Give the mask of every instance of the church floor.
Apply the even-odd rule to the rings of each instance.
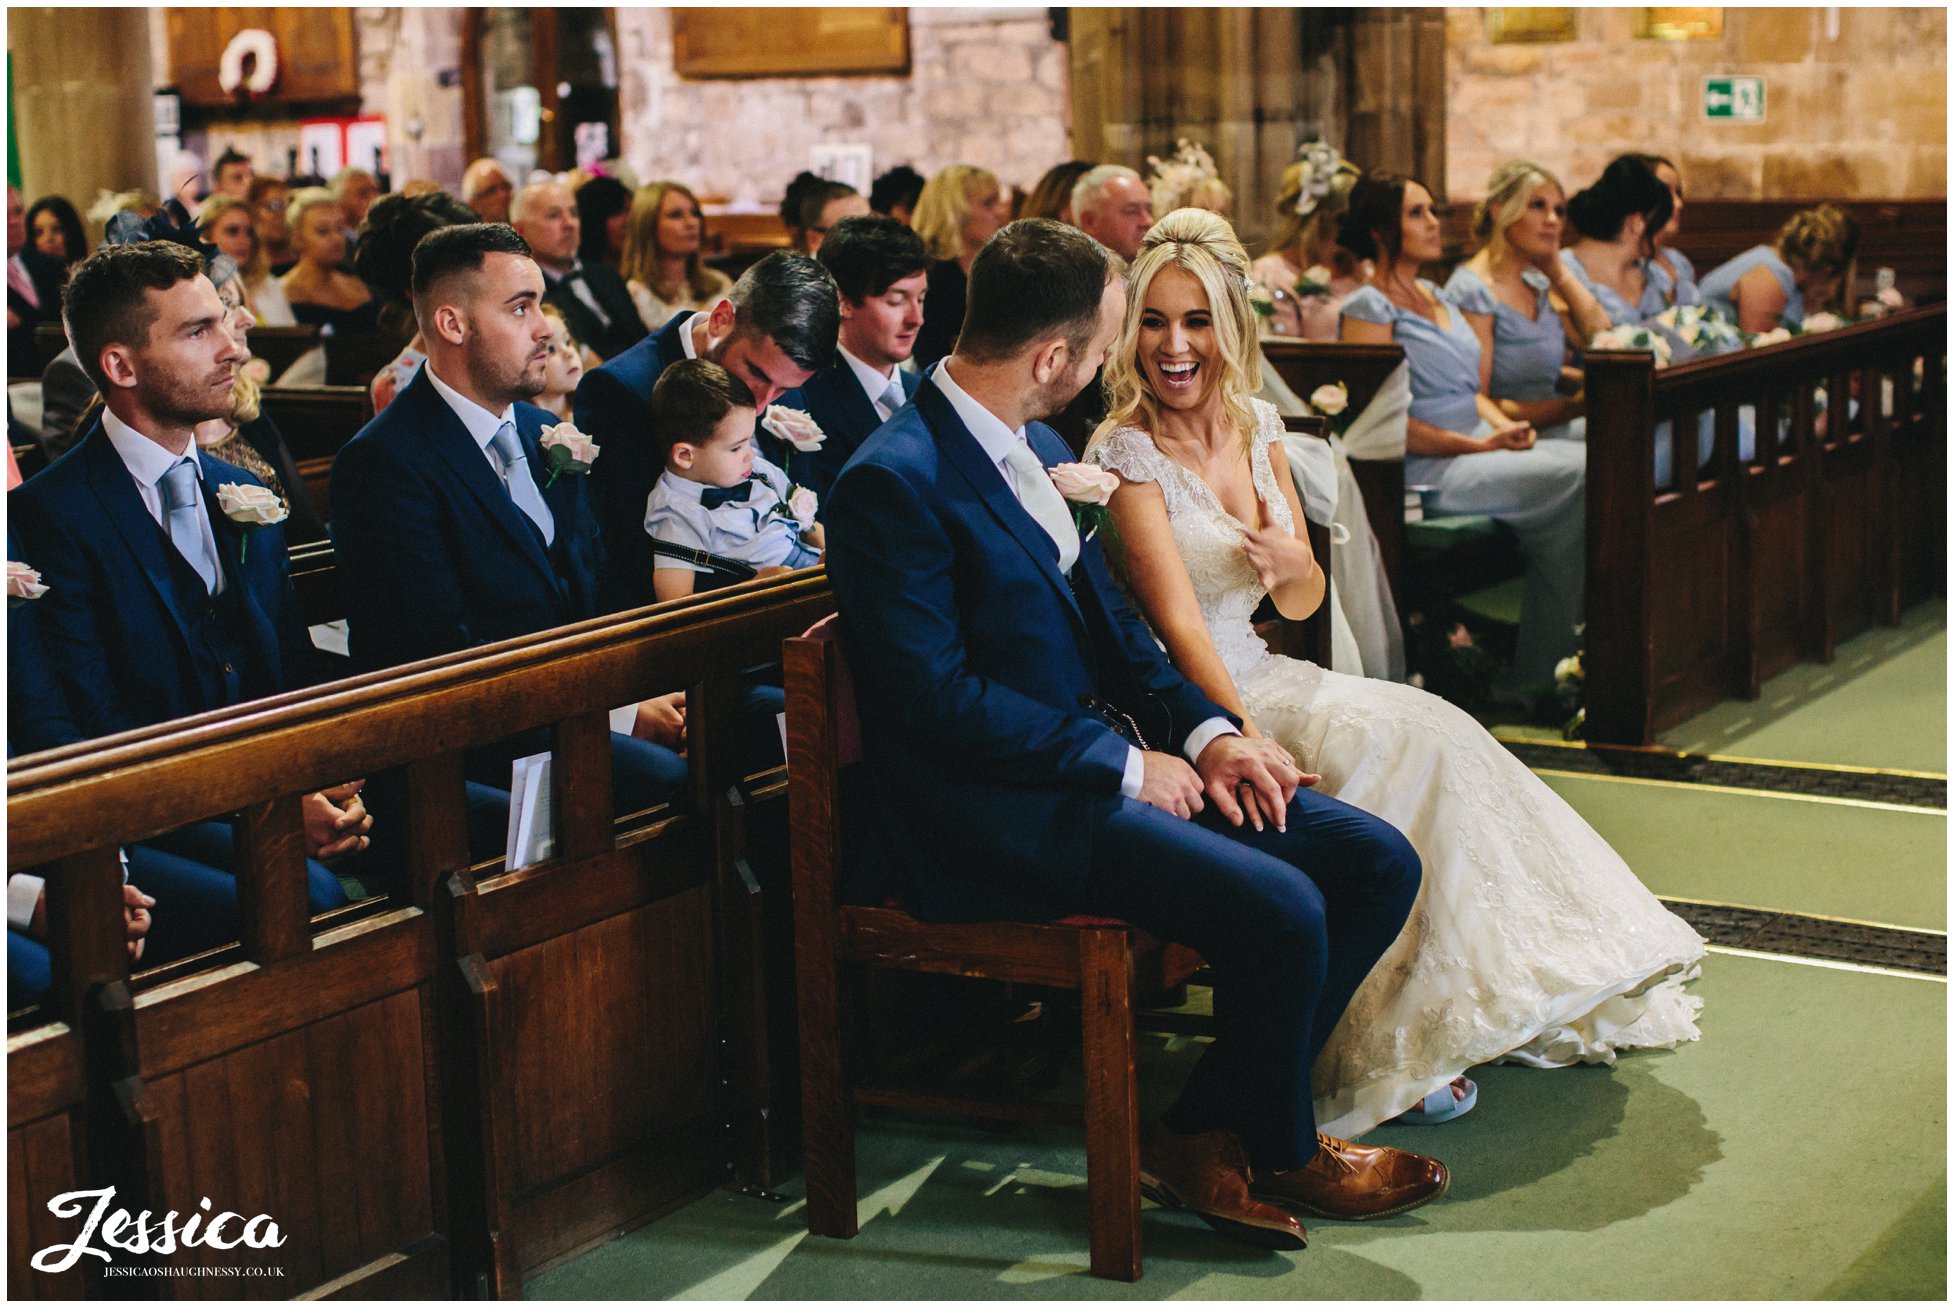
[[[1476,1068],[1481,1100],[1473,1113],[1441,1127],[1381,1127],[1370,1140],[1432,1152],[1453,1169],[1452,1193],[1418,1212],[1370,1225],[1310,1221],[1312,1248],[1296,1255],[1259,1252],[1222,1240],[1193,1218],[1148,1207],[1143,1219],[1146,1278],[1130,1287],[1086,1276],[1084,1154],[1076,1132],[1025,1127],[989,1133],[958,1122],[871,1113],[859,1131],[862,1233],[846,1243],[807,1236],[801,1204],[775,1205],[721,1191],[528,1281],[528,1297],[769,1299],[1944,1298],[1946,1293],[1947,1000],[1943,961],[1906,974],[1713,947],[1694,991],[1705,1000],[1702,1041],[1676,1050],[1626,1055],[1615,1068]],[[1891,924],[1945,947],[1945,799],[1879,804],[1586,773],[1533,753],[1528,758],[1663,897]],[[1723,705],[1664,737],[1670,748],[1811,764],[1945,773],[1944,606],[1913,610],[1903,627],[1860,636],[1830,669],[1796,669],[1773,682],[1758,705]],[[1190,1038],[1146,1035],[1140,1044],[1143,1109],[1163,1107],[1197,1050]]]

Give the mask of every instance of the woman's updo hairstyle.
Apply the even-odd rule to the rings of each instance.
[[[1504,234],[1524,213],[1534,193],[1547,184],[1560,189],[1560,183],[1554,175],[1538,165],[1525,160],[1514,160],[1500,166],[1488,179],[1486,196],[1474,206],[1471,223],[1471,236],[1483,247],[1505,244]]]
[[[1782,227],[1776,241],[1777,250],[1789,265],[1804,271],[1827,269],[1843,274],[1856,256],[1860,235],[1857,222],[1837,206],[1823,204],[1794,214]]]
[[[1338,243],[1359,259],[1376,262],[1395,261],[1402,250],[1404,197],[1407,186],[1414,180],[1398,173],[1376,172],[1363,175],[1351,189],[1347,206],[1338,220]]]
[[[395,192],[375,199],[359,229],[359,243],[354,254],[354,272],[378,300],[380,323],[387,332],[411,336],[415,330],[411,291],[413,251],[423,236],[442,227],[480,222],[474,211],[448,192],[439,190],[410,196]]]
[[[1634,214],[1644,218],[1644,244],[1652,247],[1655,236],[1666,226],[1674,210],[1674,196],[1657,174],[1645,155],[1629,154],[1612,160],[1593,184],[1571,197],[1568,203],[1568,218],[1578,233],[1585,238],[1608,243],[1618,238],[1627,219]]]

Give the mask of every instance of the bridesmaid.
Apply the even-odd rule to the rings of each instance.
[[[1528,421],[1542,438],[1585,438],[1584,398],[1576,371],[1564,367],[1570,346],[1576,350],[1609,326],[1609,318],[1593,295],[1558,257],[1567,204],[1561,186],[1553,176],[1529,161],[1513,161],[1496,170],[1487,183],[1487,194],[1474,211],[1472,233],[1482,248],[1454,271],[1444,288],[1480,339],[1482,388],[1507,419]]]
[[[1519,689],[1550,685],[1557,661],[1576,652],[1576,625],[1581,621],[1585,575],[1585,446],[1572,440],[1537,443],[1531,423],[1508,418],[1483,392],[1479,338],[1448,294],[1417,276],[1420,266],[1442,257],[1440,226],[1427,188],[1399,174],[1370,174],[1355,185],[1339,227],[1341,243],[1356,256],[1374,261],[1373,276],[1343,306],[1342,340],[1369,344],[1398,343],[1406,353],[1412,397],[1406,433],[1405,481],[1436,488],[1426,507],[1435,515],[1485,514],[1513,528],[1529,565],[1510,683]]]
[[[1673,206],[1671,218],[1657,235],[1655,253],[1648,272],[1661,283],[1666,306],[1694,306],[1703,303],[1693,262],[1675,244],[1680,234],[1684,199],[1679,170],[1671,160],[1660,155],[1644,154],[1639,156],[1671,191]]]
[[[1704,300],[1748,333],[1762,333],[1781,326],[1801,327],[1807,312],[1831,307],[1850,282],[1849,276],[1859,241],[1858,223],[1837,207],[1827,204],[1796,213],[1786,222],[1772,245],[1754,247],[1713,270],[1699,283]]]
[[[1668,308],[1661,280],[1650,272],[1656,237],[1670,222],[1675,206],[1673,195],[1644,156],[1630,154],[1612,160],[1594,184],[1573,196],[1568,205],[1568,217],[1580,238],[1560,256],[1590,290],[1614,324],[1639,324]]]
[[[1370,268],[1337,242],[1337,226],[1361,171],[1336,154],[1326,180],[1316,177],[1317,168],[1308,160],[1298,160],[1283,171],[1274,205],[1281,222],[1266,254],[1251,264],[1251,277],[1269,290],[1276,310],[1265,323],[1270,334],[1325,341],[1338,339],[1342,303],[1368,280]],[[1305,271],[1317,266],[1331,273],[1328,294],[1298,296],[1295,290]]]

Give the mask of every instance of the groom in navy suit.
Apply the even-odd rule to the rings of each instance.
[[[893,891],[918,916],[939,920],[1091,914],[1115,917],[1199,951],[1214,970],[1218,1034],[1165,1119],[1142,1139],[1142,1186],[1161,1203],[1192,1210],[1226,1235],[1269,1247],[1302,1248],[1306,1233],[1290,1208],[1337,1218],[1385,1216],[1437,1198],[1449,1182],[1442,1164],[1402,1151],[1356,1146],[1315,1132],[1310,1079],[1313,1062],[1359,984],[1398,934],[1419,890],[1420,863],[1406,839],[1382,821],[1299,786],[1306,778],[1275,742],[1241,736],[1238,722],[1178,674],[1109,580],[1096,536],[1080,532],[1047,471],[1067,451],[1038,417],[1061,408],[1098,370],[1126,312],[1119,260],[1082,232],[1046,220],[1010,224],[980,251],[970,271],[966,314],[956,350],[840,472],[827,507],[828,563],[858,692],[879,865],[907,873],[895,887],[850,886],[855,894]],[[1275,823],[1247,816],[1238,796],[1247,790]]]
[[[922,241],[908,225],[883,215],[844,218],[830,229],[816,257],[834,278],[840,295],[839,359],[782,399],[782,406],[803,409],[815,419],[827,439],[813,452],[792,451],[787,467],[793,481],[825,500],[835,478],[857,448],[912,397],[922,377],[900,366],[910,359],[922,321],[929,259]]]
[[[432,231],[413,250],[412,284],[415,312],[429,358],[417,375],[335,458],[331,488],[332,540],[349,599],[350,654],[361,668],[379,668],[546,630],[595,616],[600,539],[581,475],[550,476],[539,436],[554,416],[526,401],[540,392],[551,327],[541,308],[544,280],[523,239],[506,224],[469,224]],[[673,694],[640,703],[632,735],[612,734],[614,800],[620,812],[629,812],[666,800],[684,780],[682,698]],[[470,754],[471,778],[499,789],[508,787],[512,757],[549,748],[543,732]]]

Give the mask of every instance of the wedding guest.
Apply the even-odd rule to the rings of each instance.
[[[867,214],[871,210],[869,204],[854,187],[804,171],[789,184],[779,210],[782,221],[788,231],[790,248],[809,255],[816,254],[828,230],[842,218]]]
[[[1332,148],[1319,143],[1306,149],[1306,157],[1289,165],[1281,176],[1273,206],[1279,222],[1267,253],[1253,263],[1250,276],[1268,290],[1274,309],[1266,324],[1269,334],[1328,342],[1338,338],[1342,304],[1369,278],[1370,268],[1337,242],[1337,225],[1361,171]],[[1316,273],[1316,280],[1305,286],[1305,275]]]
[[[222,195],[241,202],[247,202],[255,175],[251,158],[228,146],[218,157],[212,169],[214,195]]]
[[[580,222],[579,258],[586,265],[604,265],[614,270],[619,268],[625,244],[633,195],[631,189],[614,177],[599,174],[582,182],[574,191]]]
[[[703,213],[695,194],[681,182],[667,180],[648,184],[635,195],[628,217],[621,273],[645,329],[656,333],[676,314],[709,308],[733,284],[725,274],[703,263],[706,236]]]
[[[1429,1124],[1462,1115],[1477,1099],[1466,1069],[1503,1058],[1538,1068],[1613,1061],[1618,1048],[1669,1047],[1698,1037],[1695,1000],[1682,987],[1703,957],[1703,941],[1644,888],[1624,861],[1558,795],[1460,709],[1413,687],[1341,674],[1271,652],[1251,629],[1251,615],[1266,596],[1286,618],[1305,618],[1325,599],[1321,562],[1310,551],[1277,411],[1253,396],[1259,364],[1245,253],[1224,221],[1185,209],[1157,223],[1129,274],[1125,322],[1106,366],[1112,411],[1087,458],[1122,479],[1109,502],[1121,543],[1120,563],[1137,601],[1179,672],[1240,721],[1243,733],[1275,740],[1321,781],[1315,789],[1398,827],[1417,851],[1425,869],[1422,908],[1356,993],[1314,1066],[1315,1112],[1331,1136],[1355,1136],[1400,1115]]]
[[[871,212],[892,217],[906,224],[912,223],[914,210],[925,184],[923,176],[906,163],[892,168],[875,179],[868,198]]]
[[[72,203],[62,196],[54,195],[40,198],[28,209],[26,219],[33,248],[46,258],[58,261],[65,269],[71,269],[88,255],[87,239],[79,214]]]
[[[821,249],[820,261],[834,278],[841,298],[836,362],[813,376],[783,403],[809,412],[826,436],[814,452],[793,451],[788,460],[794,482],[822,497],[854,451],[913,396],[921,375],[900,366],[911,357],[924,316],[929,260],[919,236],[894,218],[871,216],[844,219],[833,228]]]
[[[1026,197],[1018,213],[1018,218],[1045,218],[1076,225],[1071,202],[1072,190],[1077,181],[1095,166],[1091,161],[1069,160],[1052,166],[1040,178]]]
[[[709,311],[674,315],[661,330],[611,361],[586,373],[576,393],[576,424],[605,450],[587,477],[605,541],[598,611],[613,612],[651,602],[651,561],[642,527],[644,504],[662,468],[651,430],[650,397],[657,378],[668,365],[682,358],[703,358],[723,366],[750,388],[759,413],[834,361],[839,319],[838,296],[833,279],[814,258],[780,250],[755,263]],[[760,454],[778,466],[787,462],[782,441],[765,435],[757,437]]]
[[[1182,139],[1175,153],[1165,158],[1150,158],[1150,175],[1145,179],[1153,212],[1164,214],[1183,208],[1199,208],[1226,217],[1233,200],[1233,191],[1219,176],[1211,154],[1203,145]]]
[[[297,263],[278,281],[298,323],[330,328],[334,333],[349,334],[372,331],[376,325],[378,306],[364,282],[341,268],[348,248],[340,201],[326,188],[303,188],[294,195],[287,210]]]
[[[1684,198],[1679,169],[1671,160],[1661,155],[1645,154],[1640,156],[1671,192],[1673,204],[1670,220],[1657,234],[1654,254],[1649,271],[1660,283],[1666,306],[1694,306],[1702,303],[1695,267],[1691,260],[1675,245],[1681,233]]]
[[[1793,214],[1785,223],[1772,245],[1752,247],[1704,276],[1699,284],[1704,303],[1722,313],[1746,333],[1762,333],[1782,326],[1801,327],[1808,312],[1834,308],[1849,285],[1859,240],[1858,223],[1837,206],[1825,204]]]
[[[287,215],[291,189],[284,180],[275,176],[259,175],[254,178],[247,198],[262,255],[272,276],[281,276],[297,261],[291,246],[291,238]],[[259,277],[248,274],[254,287]]]
[[[400,353],[377,372],[369,386],[374,409],[377,414],[407,385],[426,358],[425,346],[414,313],[411,288],[413,251],[421,239],[438,228],[477,221],[470,207],[443,191],[409,197],[403,193],[380,197],[369,210],[355,264],[357,274],[374,295],[378,308],[377,326],[397,338],[407,337]]]
[[[1077,226],[1126,260],[1135,257],[1147,231],[1154,222],[1150,195],[1138,172],[1120,165],[1102,164],[1083,174],[1073,186],[1072,206]]]
[[[1534,163],[1516,160],[1497,168],[1486,184],[1486,195],[1472,213],[1472,235],[1481,248],[1455,270],[1444,288],[1479,338],[1482,388],[1508,420],[1526,420],[1542,438],[1585,438],[1584,398],[1578,372],[1566,367],[1568,356],[1610,325],[1609,316],[1591,292],[1559,257],[1566,205],[1558,180]]]
[[[319,672],[289,578],[284,527],[249,510],[225,507],[219,489],[272,499],[256,476],[196,448],[197,425],[229,417],[237,369],[247,356],[231,330],[237,320],[205,273],[203,256],[171,241],[106,244],[77,269],[64,306],[70,341],[106,404],[71,453],[9,495],[10,518],[50,591],[35,603],[46,650],[78,729],[86,738],[140,727],[307,685]],[[315,912],[347,902],[336,878],[320,864],[364,849],[370,824],[354,782],[303,797],[310,897]],[[220,870],[236,867],[228,823],[211,821],[154,843]]]
[[[1595,183],[1570,198],[1567,217],[1580,237],[1559,256],[1593,294],[1614,324],[1638,324],[1662,312],[1666,306],[1662,283],[1649,272],[1656,236],[1668,223],[1674,211],[1674,196],[1642,155],[1622,155],[1609,164]]]
[[[342,225],[349,233],[356,232],[364,221],[368,210],[382,192],[373,174],[363,167],[347,166],[334,175],[330,187],[340,208]]]
[[[977,253],[1006,221],[1007,213],[996,177],[986,169],[954,164],[939,171],[925,185],[915,211],[913,225],[932,261],[929,271],[925,318],[914,349],[917,368],[926,369],[952,350],[964,317],[966,274]]]
[[[1339,241],[1357,257],[1374,261],[1372,278],[1344,304],[1342,340],[1402,346],[1409,366],[1412,397],[1406,435],[1405,482],[1437,488],[1425,504],[1428,515],[1483,514],[1508,524],[1516,533],[1529,568],[1510,680],[1525,689],[1550,686],[1557,661],[1576,652],[1576,628],[1582,619],[1585,572],[1585,446],[1572,440],[1538,442],[1530,422],[1510,419],[1482,391],[1480,339],[1450,295],[1417,275],[1421,266],[1442,257],[1440,226],[1428,189],[1416,181],[1391,173],[1369,174],[1354,186],[1339,228]]]
[[[545,299],[561,308],[576,337],[593,351],[600,361],[618,356],[646,337],[646,329],[622,277],[605,264],[584,262],[579,256],[582,226],[575,195],[566,184],[544,180],[521,189],[513,205],[513,227],[528,245],[546,280]]]
[[[30,243],[24,202],[18,189],[9,185],[7,202],[8,356],[15,369],[31,372],[40,357],[35,339],[36,328],[43,323],[59,322],[61,288],[66,266],[40,253]]]
[[[724,368],[701,358],[677,361],[661,373],[651,398],[652,432],[663,454],[663,470],[648,499],[643,526],[654,552],[653,591],[660,602],[693,595],[701,579],[714,573],[713,560],[726,559],[753,569],[753,576],[765,577],[819,564],[823,535],[819,525],[799,523],[791,513],[790,484],[784,471],[757,455],[754,447],[755,407],[752,391]]]
[[[485,222],[507,222],[514,188],[509,174],[500,161],[492,157],[483,157],[472,162],[464,172],[460,196]]]
[[[562,423],[572,419],[575,390],[584,372],[583,347],[574,338],[560,309],[546,303],[542,309],[552,324],[542,386],[532,402]]]

